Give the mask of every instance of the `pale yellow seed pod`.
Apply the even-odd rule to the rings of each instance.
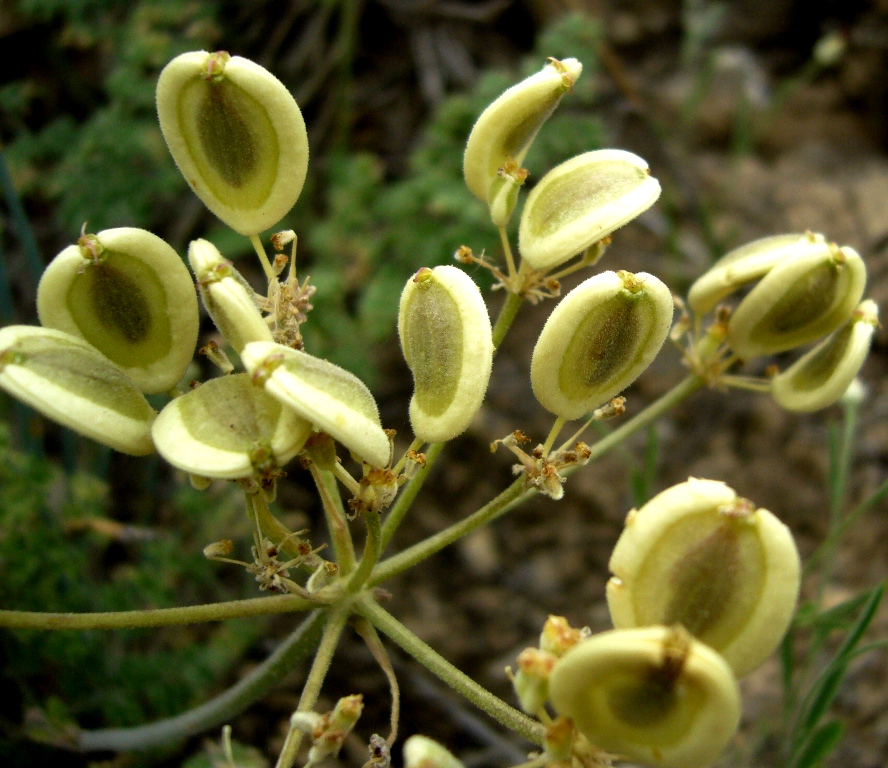
[[[311,424],[261,390],[253,387],[248,374],[234,374],[209,380],[186,394],[176,398],[166,405],[155,422],[152,432],[158,451],[170,464],[188,473],[208,478],[241,479],[268,472],[284,465],[300,451],[311,432]]]
[[[327,433],[365,461],[376,467],[385,467],[390,459],[390,442],[381,424],[377,405],[369,389],[353,374],[323,359],[274,343],[260,341],[247,344],[241,354],[241,358],[255,385],[263,385],[268,393],[312,423],[315,430]]]
[[[878,306],[871,300],[865,300],[857,308],[849,321],[786,370],[771,379],[771,393],[780,406],[790,411],[805,412],[820,410],[838,401],[851,385],[866,359],[874,332],[878,326]]]
[[[679,623],[695,636],[721,654],[739,678],[751,671],[773,652],[785,633],[796,607],[800,578],[800,563],[797,548],[787,527],[767,510],[757,509],[722,482],[694,478],[661,492],[640,509],[629,512],[624,530],[611,556],[610,569],[614,575],[607,585],[607,600],[615,628],[627,628]]]
[[[0,386],[12,396],[32,407],[47,417],[77,432],[124,453],[143,456],[154,451],[150,429],[156,413],[130,378],[117,366],[81,338],[60,331],[30,326],[9,326],[0,330]]]
[[[484,400],[492,368],[493,347],[491,323],[482,295],[473,280],[461,270],[452,266],[440,266],[433,269],[423,268],[407,282],[400,299],[398,330],[404,357],[414,377],[414,393],[410,405],[410,419],[415,436],[428,443],[448,441],[465,431]]]
[[[63,250],[47,267],[38,286],[37,307],[41,324],[82,338],[123,369],[143,392],[156,393],[168,390],[179,382],[193,356],[199,328],[198,306],[191,276],[177,253],[162,239],[147,231],[134,228],[116,228],[81,237],[79,243]]]
[[[673,305],[670,291],[659,279],[646,273],[604,272],[583,282],[560,302],[547,321],[534,349],[531,367],[531,381],[534,393],[541,404],[551,412],[565,419],[579,418],[609,400],[632,383],[652,361],[664,343],[671,324]]]
[[[776,265],[812,255],[830,255],[830,246],[823,235],[808,232],[804,234],[790,233],[763,238],[746,244],[727,253],[692,285],[688,294],[688,305],[697,315],[707,314],[723,299],[748,284],[763,277]]]
[[[581,63],[572,58],[561,61],[552,60],[539,72],[510,88],[485,109],[474,125],[468,140],[464,156],[464,174],[467,186],[482,202],[489,203],[491,186],[498,176],[498,171],[510,160],[520,165],[542,125],[554,111],[564,94],[568,92],[582,71]]]
[[[848,320],[862,298],[866,281],[866,268],[859,254],[851,248],[831,245],[826,248],[788,260],[772,268],[741,302],[730,318],[727,340],[734,352],[743,359],[780,352],[810,343],[831,332]]]
[[[704,768],[715,761],[737,730],[741,712],[739,690],[730,669],[720,655],[679,628],[649,627],[644,629],[616,630],[595,635],[573,647],[554,667],[549,681],[551,700],[559,714],[571,718],[579,730],[596,746],[644,763],[671,768]]]
[[[460,761],[441,744],[425,736],[416,734],[411,736],[404,742],[402,750],[404,762],[404,768],[464,768],[463,763]]]
[[[553,169],[543,177],[530,193],[522,212],[519,230],[519,250],[523,259],[536,270],[548,270],[558,266],[635,218],[654,204],[660,195],[660,183],[651,176],[648,165],[642,158],[623,150],[598,150],[574,157]]]
[[[161,129],[174,160],[188,183],[208,208],[236,232],[249,236],[271,228],[292,208],[302,189],[306,175],[309,151],[305,124],[298,106],[286,87],[268,71],[252,61],[223,52],[211,53],[200,51],[182,54],[171,61],[162,71],[157,84],[156,99]]]
[[[205,240],[194,240],[189,247],[189,261],[196,277],[204,306],[220,333],[238,354],[247,343],[254,341],[273,341],[271,330],[263,318],[256,303],[253,290],[231,263],[225,260],[213,244]]]

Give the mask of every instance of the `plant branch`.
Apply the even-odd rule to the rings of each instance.
[[[313,662],[304,686],[296,712],[306,712],[312,710],[315,705],[349,614],[348,608],[330,613]],[[290,768],[295,760],[301,743],[303,732],[291,724],[275,768]]]
[[[309,615],[291,635],[284,640],[266,660],[230,689],[202,705],[172,718],[133,728],[80,730],[75,747],[81,751],[128,751],[141,750],[167,744],[217,727],[234,717],[261,698],[293,668],[309,655],[318,644],[326,618],[326,612],[318,611]],[[269,600],[284,600],[289,598],[265,598]]]
[[[400,711],[400,688],[391,661],[373,625],[363,617],[354,617],[354,628],[362,638],[385,675],[389,684],[392,701],[390,717],[390,733],[385,742],[391,747],[397,739]]]
[[[367,536],[362,557],[357,569],[349,580],[348,591],[353,594],[359,592],[370,576],[374,567],[377,563],[381,552],[381,522],[379,513],[369,509],[363,515],[367,529]]]
[[[519,477],[496,497],[467,518],[381,562],[376,568],[369,582],[369,586],[375,586],[424,560],[480,527],[501,516],[538,493],[534,488],[524,489],[524,477]],[[590,447],[590,461],[597,459],[618,445],[632,434],[647,426],[703,385],[704,381],[696,375],[690,375],[672,389],[617,429]],[[570,467],[564,471],[567,476],[580,467]]]
[[[182,625],[308,610],[318,607],[318,603],[295,595],[265,597],[209,604],[159,609],[93,613],[55,613],[0,610],[0,627],[15,629],[64,630],[129,629],[135,628]]]
[[[507,292],[505,301],[500,311],[492,331],[493,346],[495,350],[499,347],[512,324],[524,299],[522,295],[510,292]]]
[[[309,468],[315,483],[321,499],[330,533],[337,564],[342,575],[350,574],[355,568],[356,562],[353,542],[348,527],[343,509],[336,479],[331,472],[322,470],[313,462],[309,462]]]
[[[421,467],[418,471],[401,490],[394,504],[389,511],[382,527],[381,538],[381,549],[384,551],[422,487],[436,460],[445,446],[444,442],[431,444],[425,454],[425,466]]]
[[[541,724],[506,703],[474,681],[441,656],[374,601],[366,599],[356,604],[357,611],[388,637],[451,688],[506,727],[539,746],[544,744],[545,729]]]
[[[276,278],[274,272],[259,236],[255,234],[250,236],[250,240],[258,256],[267,280],[268,280],[270,285]]]

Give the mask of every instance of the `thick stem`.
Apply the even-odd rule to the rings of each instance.
[[[379,513],[371,510],[364,513],[363,517],[367,527],[367,536],[364,549],[360,563],[350,579],[348,586],[348,591],[355,595],[365,585],[378,561],[381,551],[381,522]]]
[[[0,627],[15,629],[66,630],[131,629],[131,628],[181,625],[308,610],[318,607],[318,603],[293,595],[266,597],[210,604],[160,609],[94,613],[48,613],[4,610],[0,611]]]
[[[505,300],[492,331],[492,335],[494,350],[499,347],[512,324],[523,301],[523,296],[511,292],[507,292]]]
[[[262,697],[294,667],[307,657],[317,645],[327,616],[325,612],[318,611],[309,615],[302,623],[266,660],[230,689],[205,704],[175,717],[138,727],[89,731],[79,731],[76,746],[80,751],[130,751],[147,749],[177,741],[219,726],[237,715]],[[288,598],[270,598],[270,600],[282,600]]]
[[[389,511],[382,528],[381,539],[382,551],[387,546],[422,487],[436,460],[445,446],[445,443],[433,443],[425,453],[426,465],[419,469],[417,473],[401,490],[394,504]]]
[[[520,477],[490,502],[467,518],[385,560],[377,566],[369,582],[370,586],[375,586],[424,560],[480,527],[499,517],[536,494],[536,488],[524,489],[524,478]],[[691,375],[620,427],[590,447],[590,461],[599,458],[638,430],[643,429],[703,385],[703,380],[695,375]],[[563,471],[570,475],[579,467],[571,467]]]
[[[545,729],[542,725],[498,698],[466,675],[437,653],[384,609],[369,598],[356,604],[357,611],[373,624],[378,629],[450,687],[507,728],[517,733],[529,741],[538,745],[544,745]]]
[[[321,640],[297,707],[297,712],[306,712],[312,710],[315,705],[349,614],[348,608],[331,613],[323,631]],[[290,768],[295,760],[302,740],[302,731],[291,725],[275,768]]]
[[[341,504],[337,482],[332,473],[320,470],[312,461],[309,467],[321,499],[330,533],[337,564],[342,575],[347,575],[353,571],[356,563],[354,547]]]

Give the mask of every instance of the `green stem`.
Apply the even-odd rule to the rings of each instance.
[[[515,262],[508,236],[507,232],[505,227],[498,227],[499,232],[503,249],[507,264],[508,276],[513,281],[517,273]]]
[[[536,494],[536,488],[524,489],[524,477],[519,477],[500,494],[467,518],[385,560],[376,567],[369,581],[370,586],[375,586],[424,560],[480,527],[499,517]],[[590,447],[590,461],[596,460],[634,433],[647,426],[702,386],[705,382],[696,375],[691,375],[620,427]],[[570,474],[580,467],[572,467],[564,470],[565,474]]]
[[[319,469],[312,461],[309,467],[321,499],[330,533],[337,564],[341,575],[348,575],[355,569],[356,561],[353,542],[347,524],[336,479],[331,472]]]
[[[544,726],[506,703],[470,678],[437,653],[394,617],[372,600],[365,599],[356,604],[357,611],[373,624],[378,629],[455,691],[510,730],[517,733],[529,741],[538,745],[544,745],[545,730]]]
[[[265,597],[209,604],[161,609],[92,613],[54,613],[0,610],[0,627],[15,629],[64,630],[131,629],[133,628],[182,625],[264,615],[287,613],[318,608],[318,603],[293,595]]]
[[[398,682],[390,659],[381,640],[374,627],[363,616],[353,618],[355,629],[362,638],[386,677],[389,684],[392,702],[390,713],[390,733],[386,741],[389,746],[393,745],[397,739],[400,711],[400,691]]]
[[[363,554],[357,569],[349,580],[348,591],[355,594],[364,586],[378,561],[381,551],[381,522],[380,513],[370,510],[363,515],[367,528],[367,536]]]
[[[269,284],[276,279],[273,268],[270,263],[261,240],[258,235],[255,234],[250,236],[250,240],[258,256]]]
[[[295,631],[260,665],[227,691],[201,706],[172,718],[132,728],[79,731],[76,746],[80,751],[130,751],[147,749],[183,739],[219,726],[237,715],[250,705],[263,697],[271,687],[282,679],[317,646],[327,615],[322,610],[309,615]],[[275,600],[288,598],[269,598]]]
[[[417,473],[401,490],[394,504],[389,511],[382,527],[381,538],[381,549],[384,550],[389,543],[422,487],[436,460],[444,448],[445,442],[431,444],[425,454],[425,466],[419,469]]]
[[[342,609],[331,613],[327,622],[308,676],[304,685],[296,712],[310,712],[315,706],[341,635],[349,615],[349,609]],[[291,725],[277,763],[276,768],[290,768],[295,760],[301,743],[303,732]]]
[[[512,324],[523,301],[523,297],[519,294],[508,292],[505,300],[492,331],[493,345],[495,350],[499,347]]]

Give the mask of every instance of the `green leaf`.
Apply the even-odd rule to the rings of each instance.
[[[830,721],[817,729],[811,736],[804,750],[795,762],[791,764],[791,768],[818,768],[822,762],[836,747],[840,742],[844,733],[844,727],[842,723],[837,721]]]

